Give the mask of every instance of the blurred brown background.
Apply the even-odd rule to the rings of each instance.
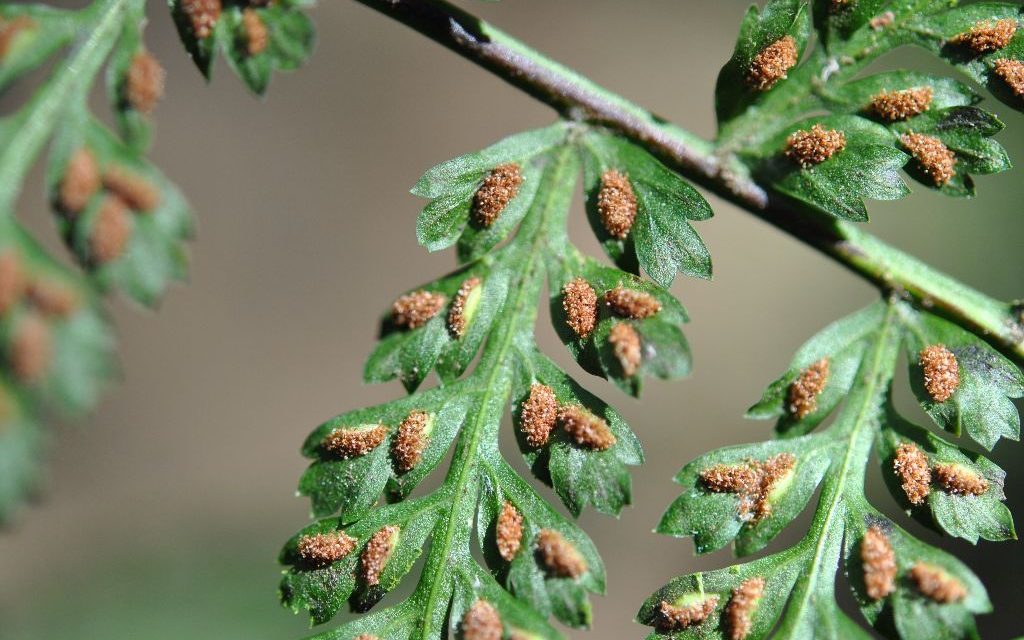
[[[152,158],[188,194],[200,220],[191,285],[174,289],[156,315],[114,302],[125,379],[86,422],[60,426],[51,457],[51,476],[41,503],[23,511],[13,530],[0,534],[0,639],[299,638],[306,623],[277,606],[275,554],[283,541],[308,521],[307,503],[293,492],[305,464],[296,451],[309,430],[332,414],[397,397],[400,386],[366,387],[360,381],[362,362],[372,345],[375,318],[397,292],[451,268],[451,254],[430,256],[415,243],[414,219],[422,203],[406,192],[422,171],[436,162],[552,120],[551,111],[423,38],[352,2],[324,2],[314,13],[320,40],[312,61],[300,73],[276,77],[265,104],[252,99],[221,63],[206,87],[177,42],[163,2],[152,2],[148,44],[169,69],[168,96],[156,113],[159,129]],[[681,383],[651,385],[638,403],[591,377],[584,383],[620,408],[643,439],[649,462],[634,473],[635,505],[619,520],[588,513],[581,519],[607,560],[609,595],[595,599],[595,629],[579,638],[639,638],[645,631],[630,621],[647,594],[675,575],[729,563],[729,551],[694,559],[691,542],[651,534],[660,514],[678,492],[670,478],[681,465],[710,448],[767,437],[770,425],[743,421],[742,412],[786,365],[794,350],[820,327],[872,300],[872,290],[819,255],[730,206],[714,200],[716,218],[698,226],[715,256],[714,283],[680,280],[675,288],[694,318],[687,332],[695,353],[695,376]],[[700,2],[581,0],[518,0],[470,7],[541,50],[703,136],[713,135],[712,89],[718,68],[729,55],[746,1]],[[909,202],[872,205],[871,231],[1001,299],[1024,295],[1021,210],[1024,184],[1019,171],[979,180],[980,197],[972,201],[945,200],[917,185]],[[997,613],[979,620],[984,637],[1004,639],[1021,631],[1024,561],[1021,543],[970,545],[947,541],[986,581]],[[1024,448],[1004,442],[993,457],[1010,472],[1006,490],[1018,518],[1024,513]],[[22,201],[21,215],[48,241],[54,237],[37,175]],[[1015,159],[1024,157],[1024,119],[992,101],[1009,126],[1001,138]],[[542,346],[578,372],[544,323],[538,327]],[[597,251],[577,204],[572,232],[582,247]],[[924,54],[903,52],[899,61],[937,68]],[[876,502],[891,512],[894,503],[875,487]],[[908,527],[933,543],[939,538],[909,523]]]

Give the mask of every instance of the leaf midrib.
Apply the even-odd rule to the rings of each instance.
[[[543,196],[546,200],[540,210],[542,219],[537,223],[528,254],[526,266],[522,271],[524,275],[519,281],[510,320],[504,325],[500,345],[491,358],[492,365],[487,375],[479,405],[485,409],[490,405],[490,400],[501,395],[507,396],[510,391],[511,379],[505,362],[518,334],[517,327],[527,292],[534,288],[530,286],[538,271],[537,262],[545,245],[546,217],[551,209],[550,200],[557,195],[557,189],[553,189]],[[463,433],[468,439],[459,460],[453,462],[449,479],[454,471],[457,475],[454,483],[445,482],[454,497],[445,526],[444,542],[436,553],[442,559],[441,568],[434,575],[423,609],[419,638],[429,639],[433,618],[430,614],[436,605],[438,591],[448,572],[444,567],[443,560],[450,557],[457,515],[462,511],[462,501],[466,495],[467,482],[477,468],[476,452],[479,446],[484,423],[489,413],[485,410],[480,410],[477,414],[469,434]],[[555,159],[556,165],[549,170],[557,173],[562,172],[572,150],[564,147]],[[500,394],[496,392],[500,382]]]
[[[819,525],[817,521],[811,526],[818,529],[819,534],[811,560],[811,570],[807,577],[807,586],[797,607],[797,616],[803,615],[822,569],[825,543],[830,539],[829,533],[834,519],[844,498],[847,482],[854,459],[861,456],[861,447],[857,446],[860,434],[868,421],[864,418],[873,406],[873,400],[878,392],[882,362],[882,356],[886,351],[890,332],[894,325],[895,305],[890,304],[883,319],[870,367],[868,371],[870,377],[863,401],[857,410],[854,426],[845,439],[848,443],[839,474],[831,484],[831,494],[825,517]]]

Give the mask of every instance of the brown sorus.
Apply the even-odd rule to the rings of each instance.
[[[396,538],[400,530],[397,525],[387,525],[373,534],[369,540],[360,557],[361,576],[366,585],[373,586],[379,584],[380,576],[386,565],[394,549]]]
[[[84,209],[94,194],[100,189],[101,181],[99,167],[92,152],[87,147],[80,147],[72,153],[66,166],[59,188],[58,196],[60,208],[64,211],[70,213],[77,213]]]
[[[552,529],[542,529],[536,539],[536,549],[540,560],[548,572],[552,575],[558,577],[578,578],[584,574],[588,568],[586,561],[576,548],[560,533]]]
[[[453,299],[448,316],[448,326],[449,330],[455,337],[460,338],[464,335],[468,325],[468,319],[466,316],[466,307],[467,301],[472,292],[481,284],[481,278],[474,276],[462,282],[456,294]]]
[[[977,496],[984,494],[989,489],[989,482],[984,477],[970,469],[959,464],[944,463],[934,466],[934,472],[935,478],[945,491],[954,495]]]
[[[898,446],[893,465],[894,471],[901,481],[901,486],[909,502],[914,505],[921,505],[930,493],[931,473],[927,457],[916,444],[904,442]]]
[[[918,561],[911,569],[909,573],[911,579],[922,594],[936,602],[943,603],[951,603],[963,600],[967,594],[967,590],[961,582],[941,568]]]
[[[392,304],[392,314],[394,323],[399,327],[409,329],[415,329],[424,325],[441,311],[446,301],[445,296],[441,294],[420,290],[415,292],[401,296]]]
[[[869,22],[869,26],[874,30],[878,31],[890,25],[895,19],[895,14],[891,11],[884,11],[886,12],[873,17]]]
[[[711,595],[686,606],[673,605],[663,600],[659,605],[658,617],[656,623],[658,628],[664,631],[668,631],[684,629],[701,624],[712,614],[717,606],[719,599],[717,595]]]
[[[895,589],[895,584],[897,569],[895,553],[887,535],[878,525],[870,525],[860,543],[860,555],[863,567],[863,578],[867,596],[871,599],[877,601],[891,594]]]
[[[753,615],[764,593],[765,579],[759,576],[746,579],[732,590],[731,597],[725,608],[724,615],[729,640],[744,640],[750,633],[753,623]]]
[[[637,214],[637,199],[628,177],[616,170],[608,170],[602,174],[597,199],[597,209],[603,226],[610,235],[619,239],[623,239],[628,235]]]
[[[27,280],[20,258],[13,250],[5,250],[0,253],[0,315],[6,314],[10,309],[20,301],[26,290]]]
[[[815,124],[808,130],[800,130],[793,132],[786,140],[785,155],[792,161],[804,169],[824,162],[846,147],[846,138],[844,132],[833,129],[826,129],[819,124]]]
[[[796,42],[791,36],[787,35],[768,45],[753,58],[747,71],[745,79],[749,87],[759,91],[766,91],[774,86],[780,80],[786,78],[788,71],[798,63],[798,54]]]
[[[221,0],[181,0],[181,9],[190,22],[195,36],[200,39],[205,39],[211,35],[221,14],[222,8]]]
[[[818,398],[825,388],[829,377],[829,368],[830,364],[828,358],[822,358],[804,369],[788,388],[788,412],[797,419],[802,419],[816,410]]]
[[[150,113],[163,96],[165,83],[165,71],[155,57],[146,51],[140,51],[134,56],[125,78],[125,97],[132,108],[146,114]]]
[[[412,411],[400,424],[395,438],[393,442],[391,451],[396,471],[403,473],[407,472],[414,468],[420,461],[428,439],[426,431],[430,418],[426,412],[420,411]]]
[[[331,431],[322,442],[322,448],[329,453],[344,459],[348,459],[365,455],[377,448],[386,438],[388,431],[384,425],[366,425],[350,428],[341,428]]]
[[[712,492],[745,494],[755,491],[759,482],[759,466],[755,463],[733,464],[719,464],[706,469],[699,474],[702,484]]]
[[[791,453],[780,453],[761,463],[760,468],[761,475],[759,488],[754,503],[754,521],[759,521],[771,514],[772,506],[769,500],[772,492],[781,480],[791,473],[796,463],[796,459]]]
[[[633,319],[643,319],[657,314],[661,308],[661,303],[653,296],[647,293],[618,286],[605,292],[604,296],[605,304],[617,315]]]
[[[597,317],[597,294],[585,279],[577,277],[564,285],[562,291],[562,305],[567,317],[566,322],[576,335],[582,338],[588,337],[592,332],[595,326]]]
[[[933,183],[939,188],[944,185],[955,176],[956,155],[939,138],[932,136],[910,132],[902,135],[900,139],[905,149],[911,153],[922,172],[932,178]]]
[[[345,558],[355,549],[357,542],[355,538],[342,531],[302,535],[297,544],[297,550],[300,558],[306,564],[314,566],[324,566]]]
[[[638,332],[631,324],[624,322],[617,322],[610,330],[608,340],[624,375],[628,377],[634,376],[637,372],[641,363],[642,355],[641,339]]]
[[[918,115],[928,110],[934,97],[934,91],[929,85],[901,90],[888,91],[884,90],[873,96],[868,109],[882,119],[889,121],[905,120]]]
[[[125,249],[133,233],[133,222],[129,209],[119,197],[109,196],[102,201],[89,238],[89,243],[92,260],[97,264],[106,264],[120,257]]]
[[[26,293],[28,300],[32,306],[46,316],[65,318],[69,316],[77,309],[79,301],[77,294],[74,290],[60,282],[52,279],[36,279],[29,284]]]
[[[18,16],[8,20],[0,19],[0,60],[5,58],[16,37],[24,31],[35,27],[36,22],[27,16]]]
[[[501,640],[503,633],[503,625],[498,612],[493,605],[484,600],[477,600],[464,614],[461,623],[461,640]]]
[[[796,463],[796,458],[790,453],[780,453],[764,461],[748,460],[740,464],[722,464],[713,466],[703,471],[699,475],[701,482],[708,490],[718,493],[735,493],[740,498],[737,509],[741,520],[758,522],[771,514],[772,508],[770,497],[777,484],[792,471]]]
[[[969,30],[953,37],[950,42],[955,45],[965,46],[977,54],[982,54],[1002,49],[1008,45],[1016,32],[1018,26],[1016,20],[1012,18],[1006,18],[994,21],[988,20],[979,21]]]
[[[559,408],[558,417],[559,423],[565,432],[579,445],[585,448],[601,451],[608,449],[615,444],[616,439],[609,426],[604,420],[578,405],[567,405]]]
[[[506,163],[496,167],[489,172],[474,196],[472,208],[472,214],[475,222],[484,227],[490,227],[518,193],[523,181],[519,165],[512,163]]]
[[[269,40],[269,33],[265,23],[256,10],[250,7],[243,10],[242,19],[242,24],[245,37],[246,49],[249,56],[254,56],[263,52],[267,47]]]
[[[24,317],[19,323],[11,341],[9,356],[11,371],[17,380],[23,383],[30,384],[40,381],[47,374],[52,358],[52,334],[48,323],[41,317],[33,313]]]
[[[149,212],[154,210],[159,206],[161,198],[159,190],[144,177],[132,171],[116,166],[110,166],[103,172],[102,181],[105,188],[113,194],[121,198],[128,207],[138,212]]]
[[[523,516],[513,504],[506,500],[503,505],[496,523],[496,542],[499,553],[503,559],[510,562],[515,558],[521,547]]]
[[[538,383],[533,383],[528,397],[522,406],[519,422],[521,431],[524,433],[527,444],[531,447],[539,447],[547,444],[550,434],[556,423],[558,415],[558,403],[554,392],[551,387]]]
[[[942,344],[935,344],[925,347],[919,354],[919,364],[922,370],[925,389],[931,398],[937,402],[945,402],[950,398],[959,386],[959,366],[955,355]]]
[[[1018,98],[1024,98],[1024,62],[1018,60],[1006,59],[998,59],[994,61],[994,73],[1000,77]]]

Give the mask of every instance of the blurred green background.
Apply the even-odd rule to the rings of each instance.
[[[330,1],[314,11],[320,42],[311,63],[297,74],[276,78],[265,104],[251,99],[222,64],[208,88],[185,56],[162,3],[153,0],[147,43],[168,69],[168,96],[157,112],[156,162],[189,196],[200,220],[191,285],[174,290],[156,315],[115,302],[124,377],[97,413],[83,423],[60,425],[52,448],[50,477],[40,497],[0,539],[0,640],[52,639],[300,638],[306,622],[276,605],[278,546],[308,521],[307,503],[293,494],[304,465],[297,448],[311,428],[336,413],[397,397],[400,386],[364,387],[359,377],[373,339],[375,318],[398,292],[450,269],[452,255],[429,256],[415,242],[414,219],[422,203],[406,192],[423,170],[439,161],[552,120],[552,112],[440,47],[352,2]],[[630,400],[596,378],[583,382],[619,407],[643,439],[649,462],[634,473],[635,505],[619,520],[587,513],[581,519],[607,560],[609,595],[595,600],[595,629],[572,638],[642,638],[631,618],[646,595],[673,576],[729,563],[729,551],[694,559],[691,542],[656,536],[650,531],[677,491],[670,478],[681,465],[710,448],[768,437],[769,424],[743,421],[742,412],[787,364],[794,350],[820,327],[872,300],[872,290],[824,258],[729,205],[713,200],[717,217],[698,226],[715,256],[714,282],[679,281],[674,290],[689,308],[696,374],[684,383],[651,383],[640,401]],[[746,1],[516,0],[471,8],[546,53],[703,136],[713,135],[712,89],[718,69],[730,54]],[[999,298],[1024,296],[1023,174],[979,178],[979,196],[970,202],[944,199],[917,185],[907,202],[872,205],[872,232]],[[1007,638],[1022,631],[1024,556],[1020,542],[973,546],[943,541],[978,571],[988,586],[997,612],[979,620],[985,638]],[[1010,473],[1005,489],[1014,512],[1024,515],[1024,448],[1004,442],[993,458]],[[21,217],[60,253],[37,173],[21,202]],[[1024,157],[1024,119],[998,103],[987,102],[1009,125],[1000,138],[1015,159]],[[578,372],[542,318],[538,339],[569,370]],[[578,203],[571,232],[584,248],[597,252]],[[881,66],[899,63],[939,68],[921,53],[901,52]],[[892,514],[894,505],[873,477],[872,496]],[[902,523],[931,543],[940,540],[902,517]],[[799,522],[771,550],[804,533]]]

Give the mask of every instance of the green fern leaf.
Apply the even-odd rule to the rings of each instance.
[[[302,9],[313,5],[312,0],[279,0],[273,3],[261,2],[227,3],[205,0],[167,0],[183,44],[202,74],[209,80],[218,50],[223,53],[230,67],[254,94],[262,95],[266,92],[273,72],[294,70],[303,64],[312,52],[315,36],[313,25]]]
[[[551,616],[572,627],[587,627],[593,619],[588,594],[604,592],[604,568],[594,545],[579,527],[559,513],[507,464],[497,446],[498,427],[509,408],[522,454],[534,475],[550,487],[574,517],[588,507],[615,516],[632,500],[628,467],[642,463],[640,444],[622,418],[539,351],[532,336],[542,287],[547,280],[556,328],[585,368],[636,394],[643,376],[678,377],[689,371],[689,351],[679,326],[687,319],[682,306],[659,285],[583,256],[566,238],[566,218],[582,165],[591,191],[614,188],[628,239],[646,217],[675,215],[702,220],[711,214],[704,199],[650,156],[599,131],[560,122],[551,127],[516,135],[483,150],[436,166],[419,181],[412,192],[431,199],[418,222],[419,241],[432,251],[457,244],[462,268],[405,293],[382,318],[382,338],[365,367],[368,382],[399,378],[412,395],[391,403],[344,414],[320,426],[307,440],[302,453],[314,460],[300,483],[300,492],[310,497],[318,521],[287,542],[280,559],[290,567],[280,587],[284,604],[296,611],[308,611],[314,624],[327,621],[345,605],[362,613],[399,585],[429,539],[426,563],[412,596],[402,603],[371,614],[317,637],[449,638],[484,614],[494,632],[549,638],[562,637],[546,620]],[[417,498],[409,497],[454,448],[452,462],[442,486]],[[418,389],[432,369],[438,372],[442,385],[425,391]],[[487,568],[472,558],[471,521]],[[622,242],[620,256],[629,248],[642,254],[641,242]],[[386,558],[379,573],[372,558]],[[375,507],[381,493],[390,504]],[[601,177],[613,168],[619,178]]]
[[[835,596],[835,575],[840,566],[846,571],[865,619],[885,635],[904,638],[975,637],[973,616],[991,610],[981,582],[955,558],[918,540],[870,504],[864,494],[865,474],[874,445],[890,490],[911,516],[939,531],[973,541],[1015,539],[1013,520],[1003,502],[1004,472],[989,461],[956,446],[899,416],[891,402],[891,386],[902,348],[907,349],[911,383],[938,425],[949,429],[964,422],[971,437],[989,448],[1000,435],[1015,437],[1019,417],[1008,399],[1024,394],[1021,371],[974,335],[896,299],[875,304],[827,328],[801,348],[789,370],[772,385],[747,416],[764,419],[778,417],[779,440],[718,450],[687,465],[676,479],[686,489],[664,516],[658,530],[671,535],[694,537],[698,554],[733,544],[737,555],[746,556],[760,550],[802,511],[820,485],[820,496],[809,532],[796,546],[749,563],[677,579],[652,596],[640,611],[639,620],[674,638],[736,638],[738,624],[746,638],[776,637],[815,638],[870,637],[840,611]],[[680,615],[697,597],[715,604],[682,625]],[[814,430],[831,413],[837,417],[825,431]]]
[[[0,430],[9,435],[0,442],[0,457],[10,460],[25,456],[18,464],[5,465],[0,494],[0,519],[12,513],[20,489],[29,489],[43,440],[39,425],[51,413],[78,415],[92,409],[114,372],[112,334],[97,292],[116,288],[140,303],[154,306],[172,282],[185,279],[187,267],[186,241],[192,234],[191,211],[178,189],[143,157],[151,139],[149,114],[163,92],[163,71],[142,42],[145,3],[140,0],[99,0],[79,10],[60,10],[32,4],[6,3],[0,10],[5,46],[0,55],[0,92],[65,52],[52,74],[28,100],[0,119],[0,260],[4,260],[0,284],[0,346],[7,411],[0,412]],[[20,226],[13,213],[23,182],[48,142],[51,146],[44,179],[62,236],[86,274],[84,278],[49,255]],[[117,131],[110,131],[90,110],[88,96],[105,65],[107,92]]]
[[[735,53],[718,78],[719,148],[748,162],[758,180],[787,196],[833,216],[856,221],[868,220],[864,199],[890,200],[905,197],[909,192],[895,172],[901,167],[919,183],[951,196],[972,196],[975,189],[973,176],[1001,172],[1011,166],[1003,147],[991,137],[1003,128],[997,117],[974,105],[981,99],[967,87],[951,79],[906,70],[858,77],[869,63],[898,47],[910,45],[930,50],[1017,110],[1024,106],[1014,88],[1011,70],[1024,61],[1024,42],[1018,32],[1022,9],[1015,3],[977,3],[965,6],[928,0],[898,2],[817,0],[812,17],[821,43],[806,54],[811,19],[806,6],[795,0],[771,0],[760,13],[755,7],[745,16]],[[808,135],[820,126],[818,136]]]

